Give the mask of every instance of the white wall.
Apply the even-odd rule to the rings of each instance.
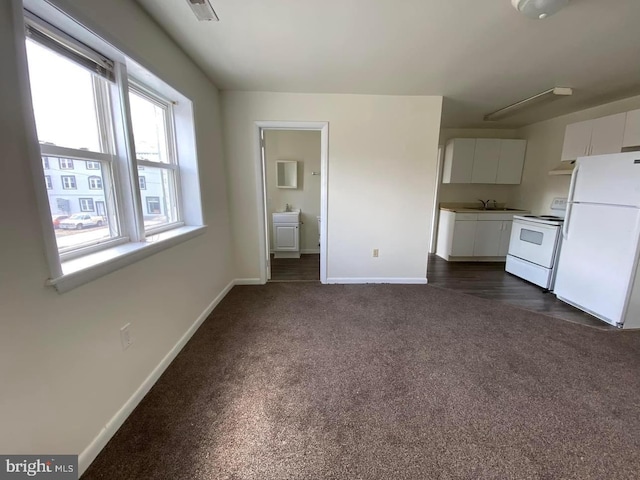
[[[486,200],[491,199],[501,203],[509,204],[516,195],[517,185],[495,185],[473,184],[441,184],[440,195],[440,202],[477,202],[478,199]],[[515,129],[467,129],[443,128],[440,132],[440,145],[445,146],[448,140],[454,138],[499,138],[506,139],[519,138]]]
[[[537,214],[551,214],[550,205],[554,197],[566,197],[568,194],[570,175],[548,176],[548,171],[560,165],[560,161],[565,130],[567,124],[573,123],[640,108],[640,96],[636,96],[534,124],[522,128],[517,131],[518,138],[524,138],[528,141],[522,183],[517,189],[513,198],[513,202],[516,207],[526,208]]]
[[[329,121],[328,236],[328,278],[368,278],[425,279],[435,178],[438,140],[442,101],[442,97],[299,94],[225,91],[221,94],[225,127],[225,155],[228,166],[232,223],[237,249],[238,276],[242,278],[259,278],[259,243],[257,187],[258,169],[253,141],[255,121]],[[380,249],[380,258],[372,258],[373,248]]]
[[[183,53],[132,0],[57,0],[56,5],[73,10],[81,21],[126,51],[193,100],[196,118],[199,163],[205,221],[210,225],[206,234],[145,259],[62,295],[44,284],[49,275],[45,260],[44,247],[27,156],[27,134],[19,98],[11,1],[0,1],[0,105],[0,143],[3,147],[0,168],[0,224],[2,228],[0,239],[0,451],[4,453],[79,453],[83,451],[213,300],[233,278],[232,251],[220,130],[218,91]],[[120,347],[119,328],[131,321],[134,344],[124,353]]]
[[[265,150],[267,177],[267,187],[268,219],[271,220],[273,212],[284,210],[286,204],[290,204],[293,209],[302,209],[301,222],[300,248],[303,253],[319,253],[319,233],[317,219],[320,214],[320,194],[321,180],[320,175],[313,176],[312,172],[321,172],[321,135],[320,131],[286,130],[265,130]],[[276,173],[276,164],[277,160],[296,160],[298,173],[298,189],[277,188]],[[274,245],[273,230],[269,224],[271,235],[271,249]]]

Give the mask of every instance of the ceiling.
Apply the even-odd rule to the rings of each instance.
[[[416,95],[444,95],[443,126],[496,128],[520,126],[640,93],[640,0],[571,0],[567,8],[544,20],[531,20],[518,13],[508,0],[211,0],[221,22],[198,22],[185,0],[137,0],[210,77],[220,89],[287,92]],[[482,122],[483,115],[555,86],[574,87],[574,96],[533,108],[524,113],[499,122]]]

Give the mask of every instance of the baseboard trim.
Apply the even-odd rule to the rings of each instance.
[[[327,283],[330,284],[427,284],[427,278],[419,277],[410,277],[406,278],[394,277],[362,277],[356,278],[335,277],[331,278],[327,278]]]
[[[236,279],[234,282],[235,285],[262,285],[263,283],[260,278],[242,278],[240,279]]]
[[[237,281],[231,281],[214,299],[199,316],[196,320],[142,383],[134,393],[105,426],[79,456],[78,463],[80,477],[94,460],[144,397],[208,316],[218,304],[235,285]]]
[[[320,249],[318,248],[314,249],[301,249],[300,252],[302,254],[320,254]]]

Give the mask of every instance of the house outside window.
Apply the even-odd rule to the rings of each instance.
[[[101,190],[102,188],[102,180],[100,177],[96,176],[92,176],[88,178],[89,189],[94,190]]]
[[[63,189],[68,190],[77,188],[75,176],[71,175],[62,175],[61,178]]]
[[[146,197],[147,213],[151,215],[152,214],[161,214],[161,209],[160,198],[158,197]]]
[[[62,170],[70,170],[74,169],[74,163],[72,159],[64,158],[59,158],[59,168]]]
[[[80,211],[83,212],[93,212],[94,210],[94,202],[92,198],[79,198]]]

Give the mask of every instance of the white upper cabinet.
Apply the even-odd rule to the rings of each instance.
[[[626,113],[619,114],[603,117],[593,120],[593,125],[591,137],[590,148],[588,155],[598,155],[614,153],[620,153],[622,148],[626,117]]]
[[[625,126],[622,147],[635,147],[640,146],[640,110],[634,110],[626,113],[626,121]]]
[[[471,183],[481,183],[485,184],[496,183],[500,151],[501,139],[482,139],[480,138],[476,140],[475,153],[474,151],[472,174]]]
[[[577,159],[579,157],[588,155],[588,151],[590,144],[592,129],[592,120],[585,121],[567,125],[566,129],[561,159],[563,161],[568,161]]]
[[[495,183],[500,184],[520,184],[524,165],[526,148],[526,140],[512,139],[502,139],[500,145],[499,164]]]
[[[445,158],[443,172],[443,183],[470,183],[472,178],[474,154],[476,143],[476,139],[461,139],[457,138],[449,141],[446,146],[445,153]]]
[[[567,125],[565,135],[561,159],[563,161],[571,161],[583,156],[597,155],[619,153],[621,152],[626,134],[627,113],[621,113]],[[633,136],[631,127],[628,135],[630,138]],[[640,133],[636,131],[636,138]]]
[[[525,158],[526,140],[487,139],[451,139],[446,145],[442,183],[518,184],[521,182],[522,171]]]

